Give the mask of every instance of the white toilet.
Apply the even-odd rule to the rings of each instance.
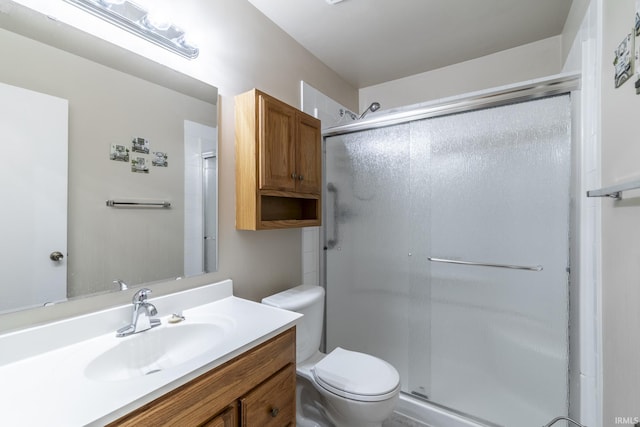
[[[262,299],[264,304],[300,313],[304,315],[297,324],[296,347],[297,359],[297,406],[296,421],[298,427],[381,427],[383,421],[391,415],[399,397],[400,387],[399,375],[396,369],[388,363],[371,355],[346,350],[339,347],[325,355],[319,351],[323,325],[324,305],[324,289],[319,286],[302,285]]]

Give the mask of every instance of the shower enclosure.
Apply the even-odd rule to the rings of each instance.
[[[442,407],[484,425],[539,427],[558,415],[567,415],[569,396],[569,285],[571,164],[571,95],[563,93],[486,105],[482,102],[465,112],[443,110],[391,120],[332,129],[325,136],[325,175],[324,280],[327,291],[326,351],[341,347],[373,354],[393,364],[400,373],[404,397]]]

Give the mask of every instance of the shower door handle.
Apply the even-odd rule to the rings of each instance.
[[[502,264],[486,263],[467,261],[458,260],[450,259],[445,259],[430,257],[426,258],[431,262],[445,263],[462,265],[475,266],[487,267],[500,268],[521,270],[534,271],[542,271],[543,269],[542,265],[530,266],[512,265],[506,264]]]
[[[333,212],[333,238],[328,239],[326,243],[326,249],[332,249],[337,245],[338,241],[338,190],[333,183],[327,183],[327,193],[333,193],[334,197]]]

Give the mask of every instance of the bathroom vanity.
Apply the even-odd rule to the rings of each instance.
[[[226,427],[246,426],[279,427],[294,425],[295,415],[295,328],[292,328],[269,341],[250,350],[219,367],[212,370],[140,408],[112,423],[108,426],[172,425],[191,426]]]
[[[224,427],[237,426],[286,426],[295,424],[295,327],[299,314],[234,297],[231,280],[221,282],[149,300],[157,307],[162,326],[117,339],[115,331],[130,320],[131,306],[127,305],[10,333],[0,335],[0,384],[0,399],[5,402],[0,413],[0,425],[128,426],[163,425]],[[185,319],[174,323],[167,322],[173,313],[180,313]]]

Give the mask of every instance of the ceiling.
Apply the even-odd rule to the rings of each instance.
[[[560,34],[573,0],[344,0],[332,5],[335,0],[249,0],[254,6],[349,83],[357,88],[365,87],[458,63]]]

